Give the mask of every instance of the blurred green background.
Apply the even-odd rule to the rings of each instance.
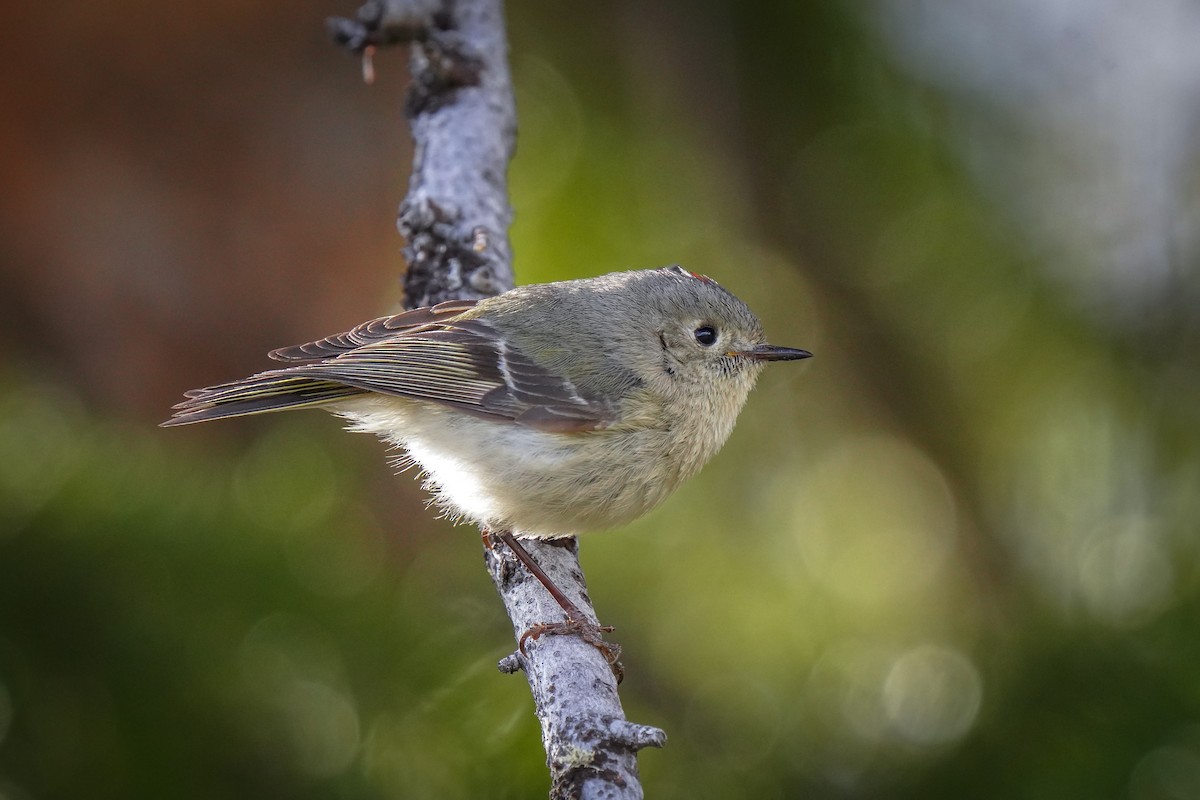
[[[1200,116],[1200,10],[1193,2],[779,2],[554,3],[535,0],[508,9],[521,138],[511,175],[517,276],[527,283],[679,262],[717,278],[760,312],[771,340],[818,353],[810,363],[766,372],[723,454],[664,507],[629,528],[584,539],[581,550],[597,609],[626,649],[623,697],[630,718],[667,729],[669,747],[640,757],[647,794],[659,798],[1116,798],[1183,800],[1200,797],[1200,324],[1197,127]],[[526,798],[546,793],[543,753],[525,682],[493,667],[514,646],[472,531],[432,520],[413,476],[394,477],[378,442],[341,433],[335,419],[312,412],[167,431],[155,427],[183,391],[263,369],[267,349],[328,334],[398,307],[401,260],[393,220],[411,158],[400,102],[407,71],[403,52],[380,53],[376,86],[362,85],[357,63],[324,41],[322,18],[355,10],[322,2],[66,3],[11,7],[0,33],[0,175],[0,719],[0,798]]]

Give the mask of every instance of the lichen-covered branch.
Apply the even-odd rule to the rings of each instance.
[[[514,286],[508,231],[512,214],[507,192],[507,169],[515,144],[515,113],[501,0],[369,0],[352,19],[329,20],[329,30],[336,42],[359,54],[381,44],[411,43],[412,83],[405,106],[416,148],[408,192],[401,206],[397,224],[406,241],[406,303],[411,308],[450,299],[483,298]],[[613,671],[599,650],[574,636],[539,637],[500,662],[502,671],[525,670],[542,729],[552,781],[551,798],[642,798],[636,763],[636,750],[665,743],[662,730],[625,721]],[[485,552],[487,566],[512,621],[515,638],[538,623],[563,619],[560,607],[500,543]],[[525,546],[562,590],[595,622],[574,540],[565,545],[530,542]]]
[[[545,636],[527,643],[525,656],[517,651],[500,662],[501,671],[525,670],[531,688],[552,778],[551,798],[639,798],[643,795],[637,778],[636,751],[647,746],[663,747],[667,736],[659,729],[626,721],[617,692],[617,682],[610,665],[596,648],[575,636]],[[516,638],[537,621],[562,619],[562,610],[533,576],[497,547],[484,555],[511,620]],[[578,559],[577,541],[569,539],[557,544],[527,542],[525,546],[552,580],[596,623],[595,616]]]

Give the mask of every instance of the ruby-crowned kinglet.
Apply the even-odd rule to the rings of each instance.
[[[651,510],[705,464],[725,442],[764,362],[809,358],[809,351],[766,345],[759,321],[744,303],[713,281],[677,266],[521,287],[482,301],[452,301],[370,321],[342,334],[270,353],[273,359],[297,363],[238,381],[189,392],[166,426],[295,408],[321,407],[347,419],[351,430],[370,432],[403,449],[425,472],[437,503],[449,516],[522,537],[558,537],[627,523]]]

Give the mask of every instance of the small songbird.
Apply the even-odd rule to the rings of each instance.
[[[655,507],[710,459],[725,442],[764,362],[808,358],[809,351],[766,345],[760,323],[745,304],[709,278],[671,267],[521,287],[482,301],[452,301],[366,322],[348,332],[270,353],[271,358],[295,364],[218,386],[191,391],[164,426],[296,408],[321,407],[349,420],[351,430],[370,432],[401,448],[423,469],[439,506],[452,517],[526,537],[559,537],[628,523]]]
[[[521,287],[481,301],[452,301],[366,322],[345,333],[271,352],[271,358],[292,364],[237,381],[189,392],[165,426],[296,408],[321,407],[346,419],[351,430],[374,433],[400,448],[423,470],[437,505],[449,516],[510,538],[553,538],[629,523],[658,505],[717,452],[727,439],[764,363],[809,358],[810,352],[767,344],[759,321],[744,303],[711,279],[675,266]]]

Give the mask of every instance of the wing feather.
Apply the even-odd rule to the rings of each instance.
[[[268,355],[273,359],[281,361],[311,361],[333,357],[373,342],[389,338],[407,330],[444,321],[474,307],[479,302],[475,300],[450,300],[432,306],[419,308],[393,315],[374,319],[363,323],[348,331],[308,343],[273,350]]]
[[[508,343],[491,324],[479,319],[456,319],[475,304],[469,301],[451,301],[433,307],[370,321],[346,332],[317,341],[272,352],[273,359],[308,362],[268,371],[244,380],[188,392],[168,424],[175,425],[228,416],[327,404],[344,398],[371,392],[442,404],[482,417],[547,431],[564,432],[595,430],[613,423],[616,413],[610,402],[583,396],[568,379],[554,374]]]

